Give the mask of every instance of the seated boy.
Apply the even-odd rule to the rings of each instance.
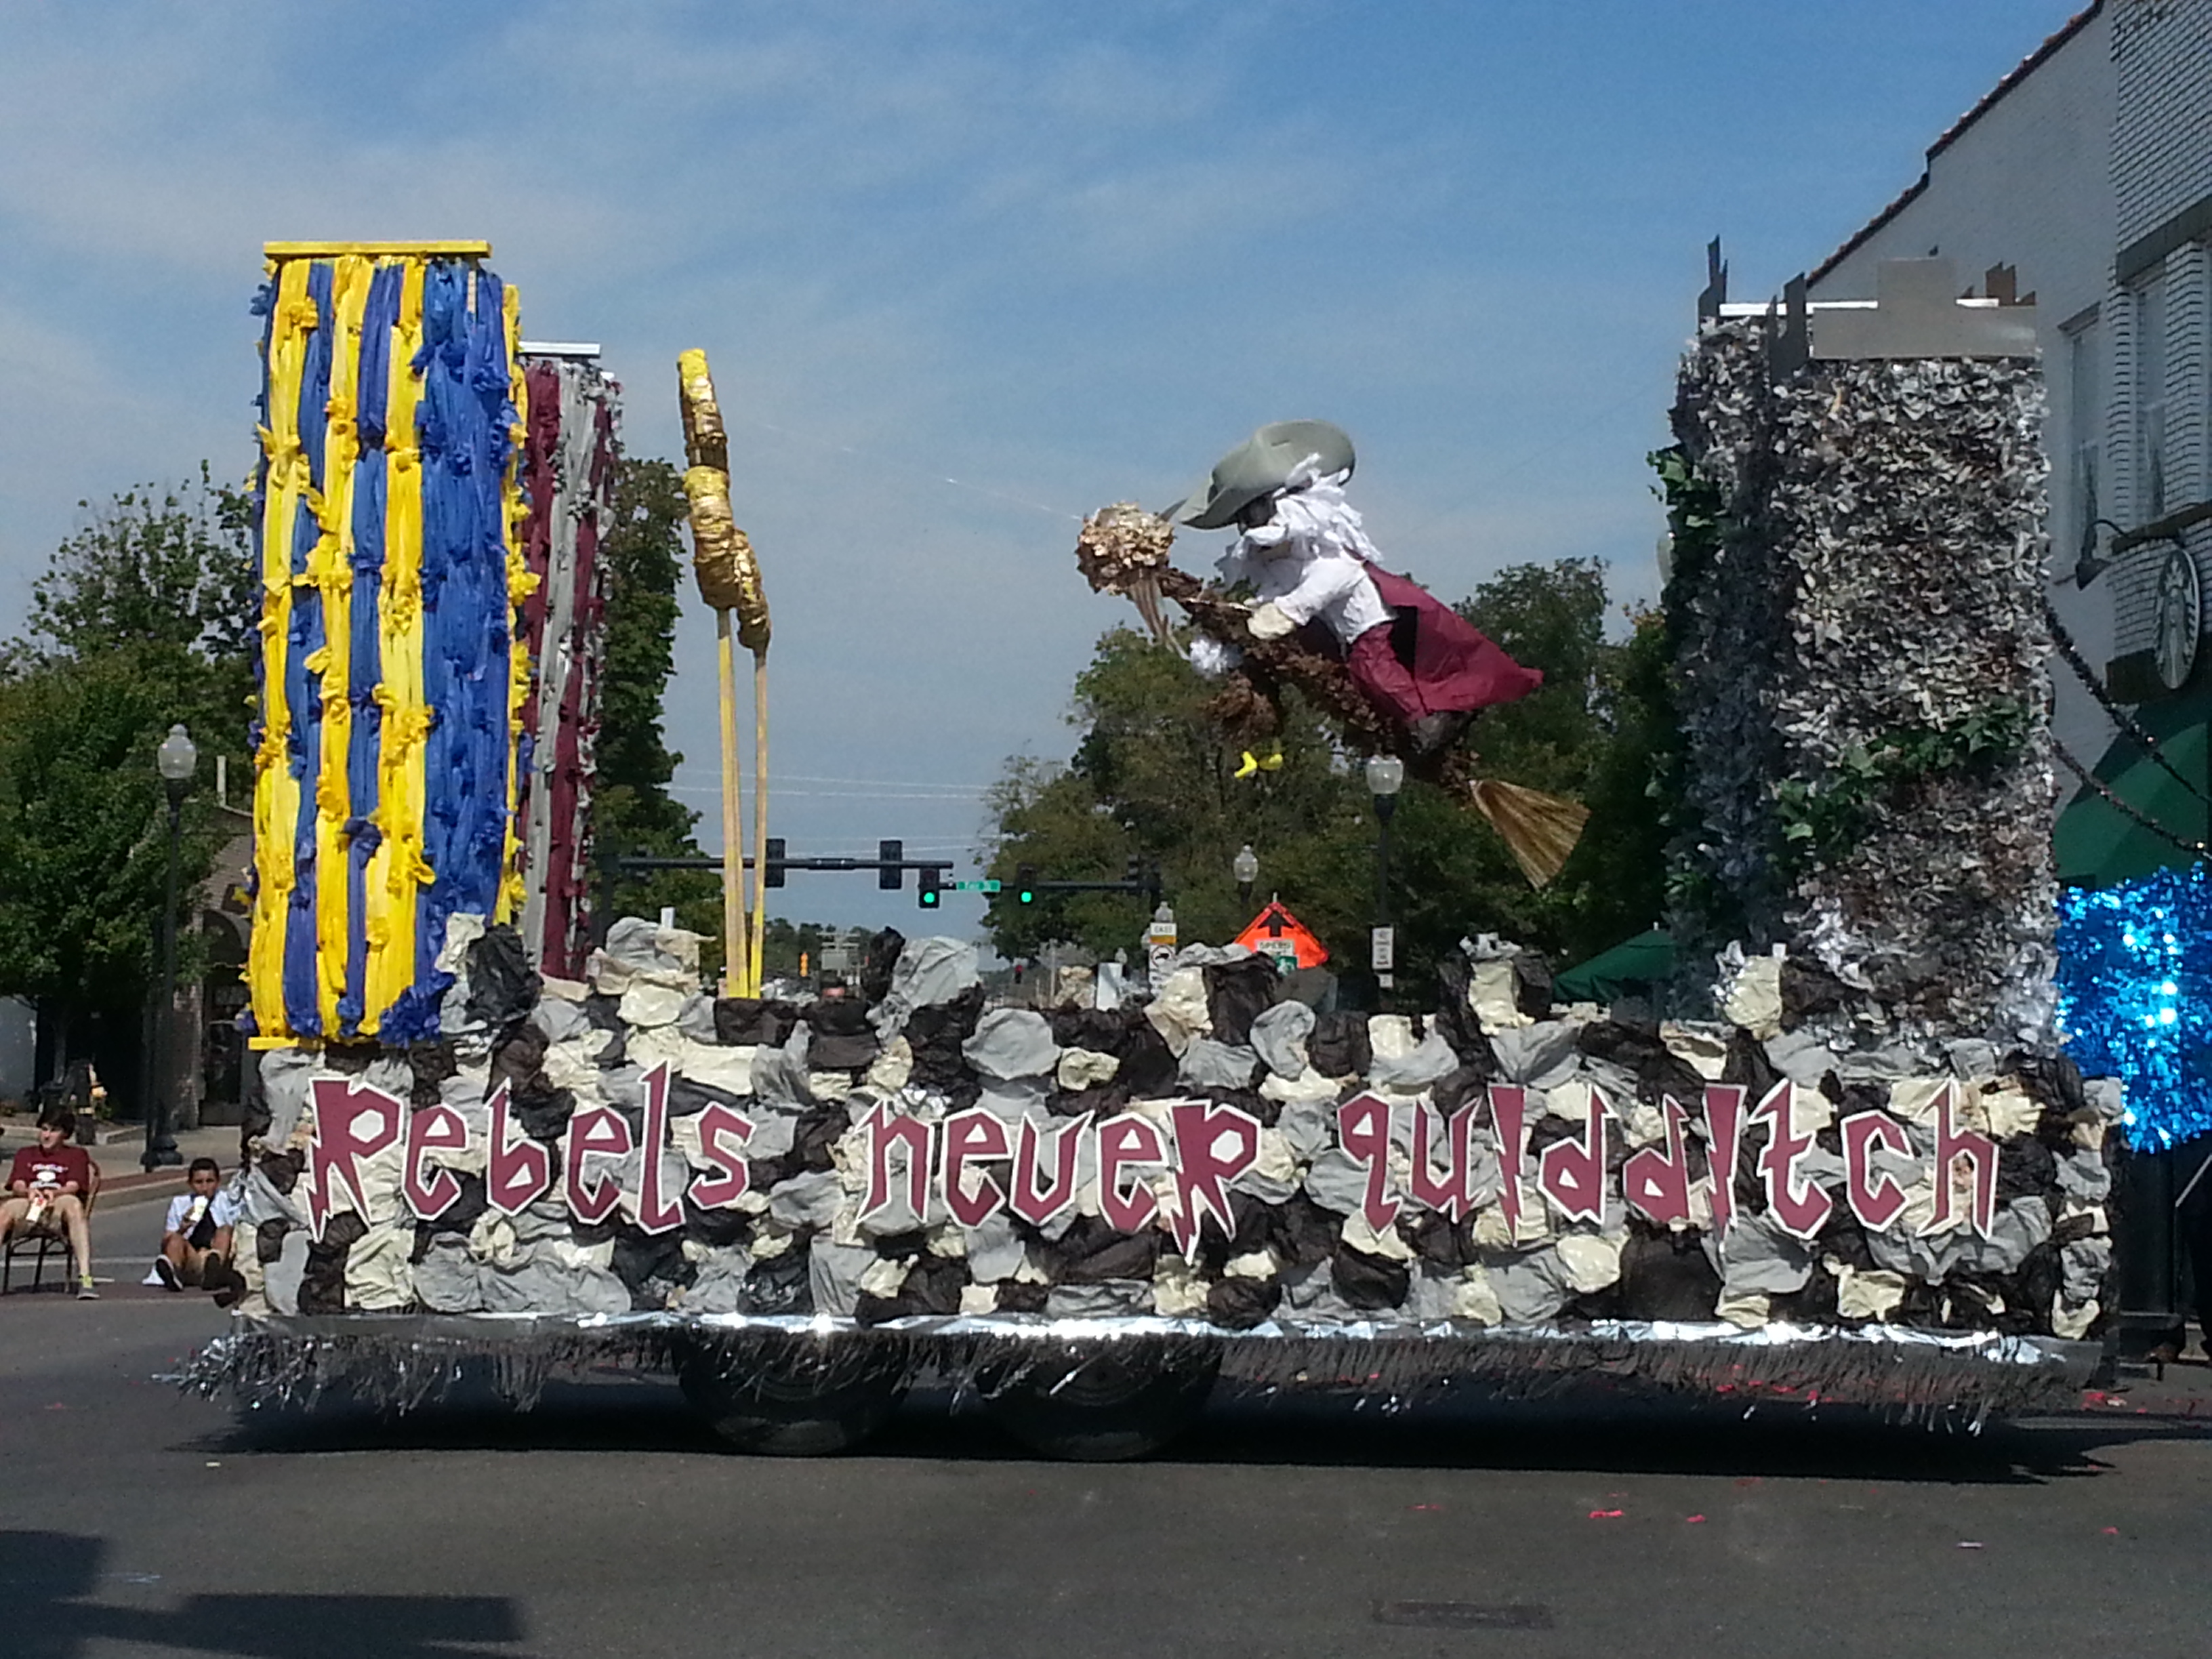
[[[48,1115],[38,1125],[36,1143],[15,1152],[9,1172],[6,1198],[0,1200],[0,1242],[18,1231],[40,1231],[66,1237],[75,1260],[80,1299],[97,1299],[93,1277],[86,1202],[93,1184],[92,1164],[82,1148],[67,1144],[74,1126],[73,1117],[65,1112]]]
[[[154,1264],[155,1274],[167,1289],[174,1292],[192,1285],[221,1294],[230,1290],[233,1273],[229,1266],[234,1226],[240,1212],[236,1201],[221,1188],[221,1169],[213,1158],[195,1158],[187,1169],[188,1191],[170,1200],[161,1250]]]

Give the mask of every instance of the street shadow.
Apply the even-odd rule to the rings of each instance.
[[[1510,1400],[1478,1389],[1449,1390],[1400,1410],[1371,1402],[1298,1395],[1218,1399],[1201,1424],[1166,1453],[1178,1462],[1461,1468],[1981,1485],[2039,1484],[2100,1473],[2098,1451],[2143,1431],[2069,1419],[1967,1426],[1899,1423],[1864,1407],[1782,1404],[1753,1407],[1682,1396],[1646,1397],[1592,1388],[1538,1400]]]
[[[2099,1454],[2137,1441],[2212,1438],[2212,1424],[2072,1414],[1988,1425],[1980,1432],[1892,1422],[1865,1408],[1775,1404],[1752,1408],[1685,1396],[1650,1396],[1594,1384],[1539,1400],[1508,1400],[1474,1388],[1449,1389],[1395,1406],[1374,1396],[1317,1392],[1256,1395],[1220,1388],[1201,1419],[1153,1460],[1176,1464],[1556,1471],[1985,1485],[2042,1484],[2098,1474],[2106,1467]],[[629,1374],[549,1385],[533,1409],[517,1412],[481,1389],[405,1414],[335,1401],[310,1411],[243,1411],[191,1445],[210,1454],[313,1455],[386,1450],[545,1451],[687,1456],[731,1455],[666,1379]],[[848,1455],[863,1461],[1025,1462],[1033,1455],[1000,1431],[979,1401],[935,1388],[914,1389],[889,1425]]]
[[[166,1609],[114,1605],[97,1599],[106,1580],[106,1541],[100,1538],[41,1531],[0,1530],[0,1602],[5,1605],[8,1650],[16,1659],[74,1659],[113,1643],[179,1654],[227,1656],[245,1659],[482,1659],[487,1644],[503,1648],[523,1639],[517,1605],[506,1597],[222,1594],[189,1595]]]
[[[239,1407],[225,1423],[189,1443],[191,1449],[213,1455],[258,1453],[307,1455],[392,1450],[566,1451],[696,1455],[725,1450],[725,1445],[666,1379],[625,1374],[578,1382],[551,1382],[530,1409],[520,1410],[499,1397],[488,1383],[466,1383],[440,1401],[404,1413],[343,1397],[326,1398],[313,1407]]]

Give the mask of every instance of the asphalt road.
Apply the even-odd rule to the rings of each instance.
[[[1103,1467],[1033,1462],[981,1421],[921,1401],[860,1455],[829,1461],[754,1460],[721,1453],[664,1383],[605,1377],[555,1389],[534,1414],[447,1408],[389,1423],[360,1414],[276,1420],[182,1398],[155,1377],[222,1323],[204,1301],[112,1285],[100,1304],[17,1294],[0,1303],[0,1653],[27,1659],[219,1654],[300,1659],[497,1655],[933,1659],[933,1656],[1700,1656],[2109,1655],[2139,1659],[2203,1653],[2212,1608],[2212,1373],[2182,1369],[2079,1413],[1966,1437],[1762,1411],[1752,1419],[1597,1401],[1539,1408],[1467,1403],[1393,1414],[1327,1402],[1222,1408],[1160,1461]],[[109,1218],[121,1246],[157,1222],[152,1208]]]

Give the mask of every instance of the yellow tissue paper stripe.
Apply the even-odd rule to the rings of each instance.
[[[322,714],[316,791],[317,901],[317,1001],[323,1032],[337,1035],[349,952],[350,912],[347,825],[350,814],[347,764],[351,737],[350,690],[352,504],[358,446],[358,376],[362,318],[374,267],[366,258],[350,255],[334,261],[331,293],[333,327],[321,498],[318,505],[319,538],[309,561],[308,579],[321,594],[325,641],[319,689]]]
[[[462,239],[445,241],[337,240],[334,241],[273,241],[264,244],[264,258],[271,262],[303,258],[328,258],[347,254],[379,258],[405,258],[412,264],[433,257],[475,258],[489,256],[493,246],[488,240]]]
[[[290,1038],[281,982],[285,927],[294,884],[293,833],[297,817],[299,786],[286,763],[286,740],[291,722],[284,678],[291,605],[289,558],[292,523],[306,482],[297,418],[307,338],[314,325],[314,307],[307,296],[307,264],[289,264],[279,272],[268,346],[268,428],[263,434],[266,466],[262,544],[263,738],[257,760],[253,812],[257,890],[247,970],[250,1004],[260,1039]]]
[[[384,574],[380,611],[383,677],[378,692],[382,717],[379,761],[380,795],[376,820],[382,839],[369,866],[365,888],[368,947],[362,1034],[374,1035],[384,1014],[415,981],[417,886],[431,878],[421,855],[425,787],[423,745],[429,721],[422,689],[422,499],[417,420],[422,382],[411,365],[422,343],[423,261],[409,259],[390,356],[386,428],[387,472]]]
[[[525,645],[520,605],[536,586],[536,578],[529,572],[521,543],[521,528],[526,512],[520,486],[521,465],[528,427],[527,388],[519,354],[519,291],[510,283],[502,288],[503,330],[512,399],[516,413],[502,485],[503,520],[511,639],[506,813],[501,880],[493,920],[510,922],[520,911],[526,895],[520,865],[518,805],[521,781],[519,774],[520,744],[532,667]]]

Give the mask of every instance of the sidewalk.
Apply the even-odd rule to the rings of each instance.
[[[198,1157],[214,1157],[228,1176],[238,1162],[240,1129],[236,1125],[210,1127],[179,1132],[176,1138],[181,1164],[147,1172],[141,1166],[144,1133],[143,1123],[103,1123],[99,1143],[86,1149],[102,1172],[97,1211],[171,1196],[185,1190],[184,1166]],[[35,1121],[27,1115],[0,1121],[0,1172],[18,1149],[34,1143]]]
[[[123,1133],[88,1150],[102,1170],[100,1193],[91,1218],[95,1280],[104,1297],[132,1301],[178,1300],[176,1294],[140,1283],[160,1247],[166,1200],[185,1190],[185,1168],[196,1156],[216,1158],[227,1178],[237,1164],[239,1128],[234,1125],[179,1132],[176,1137],[182,1164],[148,1172],[138,1164],[143,1146],[143,1125],[125,1124],[102,1127]],[[0,1127],[0,1172],[16,1148],[29,1142],[27,1133],[9,1133]],[[58,1286],[51,1269],[39,1297],[67,1296],[65,1263]],[[0,1306],[21,1302],[31,1294],[21,1282]]]

